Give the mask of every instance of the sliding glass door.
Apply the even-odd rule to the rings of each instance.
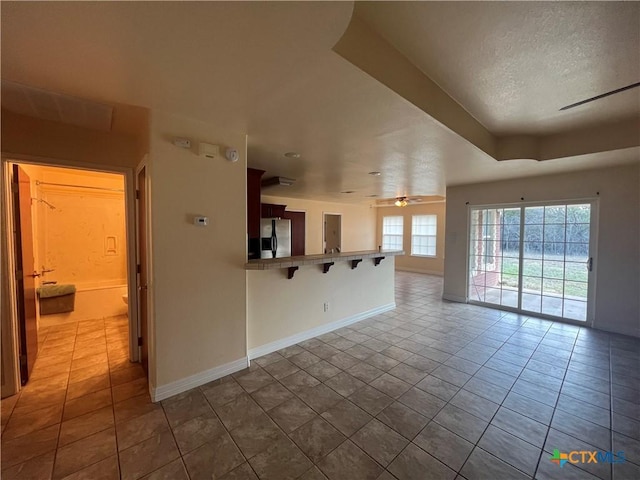
[[[593,233],[595,209],[592,202],[519,206],[472,207],[470,211],[469,255],[469,301],[554,317],[587,322],[590,318],[592,289],[590,283],[593,266]]]

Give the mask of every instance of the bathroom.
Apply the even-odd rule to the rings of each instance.
[[[127,247],[125,214],[124,175],[76,169],[19,164],[30,179],[31,195],[31,220],[33,232],[33,251],[38,299],[37,317],[39,344],[46,332],[61,331],[79,322],[86,326],[109,319],[116,324],[127,324]],[[123,335],[129,332],[122,327]],[[60,294],[64,298],[50,296]]]

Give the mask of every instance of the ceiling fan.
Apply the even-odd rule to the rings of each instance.
[[[420,204],[424,203],[424,199],[420,197],[398,196],[400,197],[379,200],[376,202],[376,206],[386,207],[387,206],[391,206],[404,207],[410,205],[416,204]]]
[[[608,96],[628,90],[640,86],[640,81],[632,84],[610,91],[593,97],[559,108],[561,112],[562,111],[570,109]]]

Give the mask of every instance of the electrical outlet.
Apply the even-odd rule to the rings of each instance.
[[[324,302],[324,312],[328,312],[329,310],[329,302]]]

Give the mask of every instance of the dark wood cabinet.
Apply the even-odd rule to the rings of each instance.
[[[262,218],[282,218],[284,217],[286,205],[267,204],[263,203],[261,206],[261,214]]]
[[[261,208],[261,179],[265,171],[256,169],[248,168],[247,171],[247,222],[248,244],[248,259],[260,258],[260,230]]]

